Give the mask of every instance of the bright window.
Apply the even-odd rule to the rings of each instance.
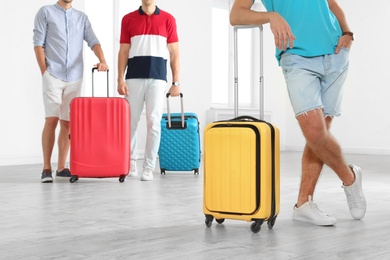
[[[212,21],[212,99],[213,107],[233,107],[234,95],[234,62],[233,57],[234,53],[233,38],[233,27],[230,25],[229,18],[230,9],[232,0],[213,0]],[[239,108],[252,108],[257,106],[258,102],[258,90],[259,82],[257,73],[259,60],[258,59],[258,32],[252,29],[243,29],[238,31],[238,56]]]
[[[230,68],[229,63],[229,32],[230,28],[229,19],[229,4],[220,0],[221,1],[214,1],[212,13],[212,104],[219,106],[227,106],[229,103],[229,72]]]

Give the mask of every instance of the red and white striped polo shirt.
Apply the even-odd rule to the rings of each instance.
[[[170,14],[161,10],[157,7],[154,13],[149,16],[141,8],[124,16],[122,20],[120,43],[123,44],[131,44],[126,75],[126,79],[137,78],[148,78],[159,79],[167,81],[167,60],[169,57],[169,53],[167,45],[171,43],[178,42],[178,39],[175,18]]]

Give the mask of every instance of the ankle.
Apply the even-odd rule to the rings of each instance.
[[[351,173],[349,176],[348,180],[347,181],[343,181],[343,185],[346,186],[350,186],[354,184],[356,178],[355,174],[352,169],[353,168],[347,167],[350,169],[350,173]]]
[[[312,195],[308,195],[308,196],[301,198],[300,197],[295,205],[296,208],[299,208],[300,207],[309,201],[312,200]]]

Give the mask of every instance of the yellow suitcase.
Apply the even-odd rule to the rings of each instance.
[[[219,223],[223,223],[225,219],[252,221],[251,230],[255,233],[260,231],[262,223],[266,220],[269,228],[273,228],[280,209],[280,152],[279,129],[273,125],[264,121],[263,59],[263,30],[262,26],[240,25],[234,27],[234,111],[235,119],[222,122],[215,122],[207,125],[204,131],[204,198],[203,209],[205,216],[205,225],[210,228],[214,219]],[[238,117],[238,63],[237,30],[242,29],[254,29],[259,28],[259,54],[260,84],[259,88],[260,98],[260,120],[249,116]]]
[[[252,232],[256,233],[260,231],[262,223],[266,220],[269,228],[273,227],[280,208],[280,158],[279,129],[271,124],[251,117],[243,116],[229,121],[212,123],[206,126],[204,133],[204,205],[205,223],[207,227],[211,227],[214,217],[218,223],[223,223],[225,219],[230,219],[250,221],[254,221],[251,226]]]

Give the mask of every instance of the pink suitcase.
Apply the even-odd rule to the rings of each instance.
[[[71,184],[81,178],[100,178],[119,177],[119,181],[123,182],[129,172],[130,166],[130,106],[126,99],[117,97],[108,97],[108,71],[107,74],[107,97],[93,97],[93,92],[91,97],[79,97],[72,100],[70,107],[70,169],[72,176],[70,179]],[[92,68],[92,89],[94,86],[94,72],[97,68]]]

